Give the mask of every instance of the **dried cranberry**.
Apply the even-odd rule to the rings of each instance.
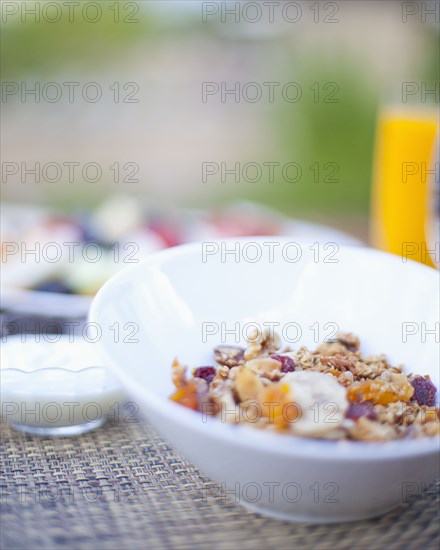
[[[288,356],[286,356],[274,354],[274,355],[269,356],[273,359],[281,363],[281,372],[286,373],[295,371],[295,364],[292,358]]]
[[[214,378],[216,373],[216,369],[214,367],[206,366],[204,367],[198,367],[194,372],[194,377],[201,378],[205,380],[209,385],[213,379]]]
[[[434,406],[435,404],[435,397],[437,389],[433,383],[428,379],[421,376],[412,380],[411,383],[414,389],[414,393],[411,401],[416,401],[419,405]]]
[[[371,403],[367,401],[361,402],[351,403],[348,408],[346,415],[346,417],[353,420],[357,420],[362,417],[365,417],[369,419],[374,420],[378,417]]]

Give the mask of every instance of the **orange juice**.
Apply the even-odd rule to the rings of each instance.
[[[381,114],[378,121],[371,221],[371,237],[373,246],[389,252],[401,255],[405,259],[417,260],[432,266],[439,263],[438,237],[435,233],[435,188],[439,182],[438,164],[435,154],[435,144],[439,126],[437,113],[432,111],[421,112],[389,109]]]

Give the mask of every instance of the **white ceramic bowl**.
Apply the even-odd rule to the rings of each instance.
[[[208,419],[167,399],[173,388],[170,377],[170,364],[176,356],[191,367],[213,364],[212,348],[221,342],[236,343],[234,330],[238,328],[241,342],[248,322],[276,322],[290,340],[301,339],[293,346],[312,345],[329,337],[336,327],[359,334],[364,353],[385,353],[392,363],[405,363],[406,371],[429,374],[438,387],[438,335],[426,332],[437,327],[439,297],[438,272],[428,267],[371,249],[294,243],[288,238],[265,237],[190,244],[162,251],[114,276],[99,292],[92,305],[89,320],[101,326],[103,348],[110,364],[156,429],[188,459],[219,484],[219,491],[242,504],[267,515],[296,521],[331,522],[355,520],[379,515],[397,506],[411,494],[421,493],[424,484],[434,479],[439,471],[438,440],[434,438],[377,443],[339,442],[308,439],[263,432],[251,427],[227,424],[212,418]],[[115,338],[115,322],[119,332]]]

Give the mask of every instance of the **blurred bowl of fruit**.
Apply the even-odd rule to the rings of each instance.
[[[269,208],[249,202],[236,202],[226,207],[213,210],[176,209],[146,204],[139,199],[126,195],[113,195],[92,210],[78,210],[67,213],[46,208],[26,205],[1,204],[1,246],[2,272],[1,291],[2,307],[0,311],[2,323],[1,336],[42,330],[65,334],[72,321],[81,323],[79,329],[84,325],[92,298],[103,284],[121,268],[138,263],[140,259],[163,249],[193,241],[232,237],[288,234],[298,239],[320,242],[333,242],[341,244],[359,244],[358,239],[329,227],[290,219]]]
[[[128,196],[115,195],[110,197],[92,211],[78,211],[68,214],[37,207],[7,204],[1,206],[1,227],[2,287],[48,293],[93,296],[106,280],[123,267],[137,263],[140,259],[165,248],[194,241],[233,237],[268,235],[289,235],[301,241],[334,242],[340,244],[361,244],[356,238],[327,226],[290,219],[271,209],[249,202],[237,202],[221,209],[211,210],[169,209],[148,206],[138,199]]]

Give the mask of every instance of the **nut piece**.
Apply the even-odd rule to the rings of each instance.
[[[261,392],[263,388],[263,383],[255,373],[251,370],[245,366],[241,366],[238,370],[235,380],[235,389],[238,397],[241,402],[251,400],[255,400]]]
[[[172,381],[175,387],[178,388],[185,384],[186,380],[186,375],[187,367],[179,362],[177,358],[175,358],[172,363],[172,371],[171,373]]]
[[[217,369],[215,377],[213,379],[210,384],[210,389],[214,389],[220,386],[229,378],[230,372],[230,368],[222,365]]]
[[[280,371],[281,366],[280,362],[274,359],[270,358],[256,358],[258,359],[253,359],[246,362],[245,366],[255,373],[259,375],[264,375],[269,374],[273,371]]]
[[[397,436],[396,432],[392,426],[375,422],[365,417],[361,417],[353,426],[348,429],[351,437],[356,440],[367,441],[386,441],[395,439]]]
[[[281,341],[278,335],[268,329],[263,331],[256,329],[254,329],[248,339],[249,345],[244,354],[246,361],[253,359],[259,356],[266,356],[275,353],[281,346]]]
[[[351,353],[357,353],[360,348],[360,342],[357,337],[350,333],[337,333],[335,338],[328,340],[320,345],[317,349],[315,353],[326,355],[344,354]]]
[[[338,379],[338,383],[339,383],[345,387],[348,387],[353,383],[354,379],[353,375],[350,371],[346,371],[339,375]]]
[[[333,353],[328,356],[322,356],[320,359],[321,364],[327,366],[332,367],[343,372],[347,370],[351,370],[354,366],[357,361],[358,361],[358,357],[354,355],[350,355],[337,353]]]
[[[230,368],[244,363],[244,348],[237,346],[220,345],[214,348],[214,355],[215,361],[219,364],[223,365]]]
[[[336,338],[337,342],[343,345],[349,352],[354,353],[358,352],[360,348],[360,339],[351,333],[344,333],[340,332],[342,333],[337,333]]]

